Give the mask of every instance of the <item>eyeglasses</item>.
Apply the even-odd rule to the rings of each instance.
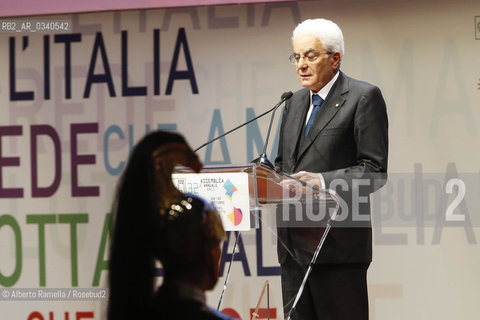
[[[314,62],[317,58],[323,54],[329,55],[333,53],[334,52],[315,53],[317,52],[308,52],[306,55],[302,56],[301,55],[296,53],[292,53],[289,57],[289,59],[290,63],[294,65],[298,63],[302,57],[310,62]]]

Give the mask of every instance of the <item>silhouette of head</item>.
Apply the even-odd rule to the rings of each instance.
[[[108,313],[109,319],[140,319],[145,316],[146,307],[153,297],[154,293],[155,261],[160,260],[164,269],[165,281],[179,281],[188,282],[203,290],[213,289],[218,277],[218,263],[220,255],[220,244],[225,234],[219,215],[211,205],[199,197],[191,194],[182,194],[173,184],[171,177],[175,165],[187,166],[198,172],[203,166],[181,135],[174,133],[158,131],[148,135],[141,140],[134,149],[119,184],[113,210],[115,223],[110,255],[110,272],[109,276],[110,294]]]

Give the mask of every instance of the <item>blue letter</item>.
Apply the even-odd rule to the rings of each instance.
[[[122,77],[122,96],[147,96],[147,86],[128,87],[128,48],[127,44],[128,40],[128,36],[127,31],[122,31],[121,36],[121,57],[122,73],[121,71]]]
[[[175,45],[173,57],[168,79],[166,91],[166,95],[171,95],[173,86],[173,81],[179,79],[189,79],[191,85],[192,91],[195,95],[199,93],[196,81],[192,62],[186,37],[185,28],[180,28],[178,32],[176,44]],[[183,49],[187,67],[187,71],[178,71],[176,70],[180,53],[180,47],[183,46]]]
[[[107,56],[103,39],[101,32],[97,32],[91,59],[88,73],[87,77],[87,81],[84,93],[83,98],[89,98],[92,83],[99,83],[103,82],[107,83],[109,91],[111,97],[115,97],[116,95]],[[95,63],[97,59],[98,52],[100,49],[101,58],[104,68],[104,74],[94,74],[95,67]]]
[[[60,35],[55,35],[54,42],[59,43],[64,42],[65,44],[65,99],[71,99],[71,42],[81,42],[81,34],[58,34]]]
[[[109,174],[115,176],[119,175],[122,171],[125,165],[124,161],[120,161],[118,166],[114,168],[110,165],[109,156],[108,157],[109,151],[109,136],[114,133],[118,135],[121,140],[125,139],[122,129],[119,126],[115,125],[111,125],[106,131],[104,137],[104,164],[106,169]]]

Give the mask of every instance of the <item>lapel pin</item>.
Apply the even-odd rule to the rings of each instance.
[[[336,107],[338,108],[339,106],[338,102],[335,106]]]

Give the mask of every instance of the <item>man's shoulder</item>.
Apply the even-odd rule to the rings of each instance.
[[[292,95],[292,99],[293,97],[298,98],[299,97],[303,97],[309,94],[310,90],[307,88],[302,88],[294,92],[293,96]]]
[[[308,102],[310,98],[309,95],[310,90],[307,88],[302,88],[296,91],[295,91],[291,98],[287,100],[286,105],[285,112],[286,112],[292,108],[294,109],[301,108]]]

